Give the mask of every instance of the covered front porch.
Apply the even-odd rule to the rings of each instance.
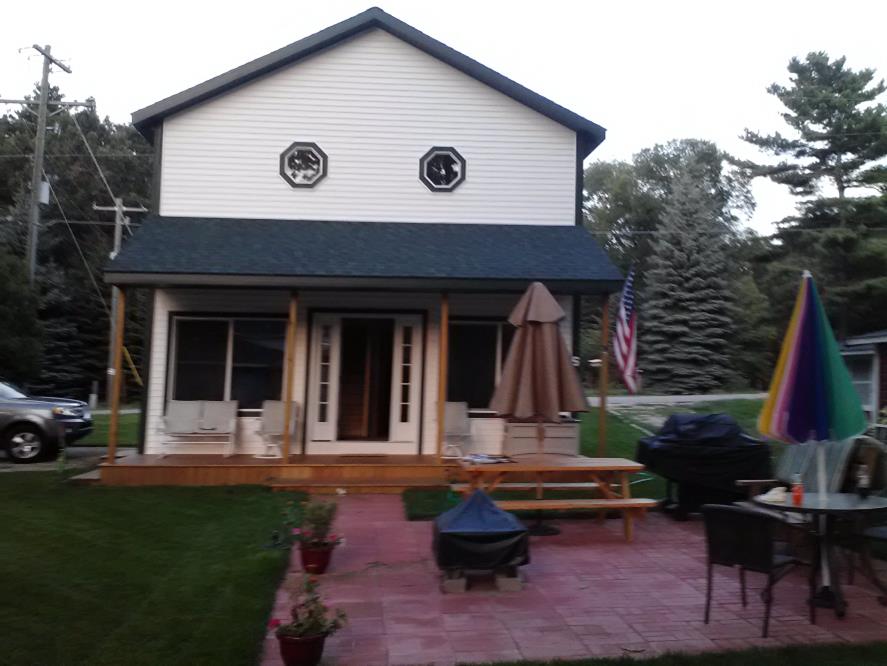
[[[143,485],[266,485],[278,490],[301,490],[321,494],[333,494],[345,488],[348,492],[369,493],[399,493],[408,488],[446,486],[456,470],[451,465],[441,464],[437,455],[321,455],[291,454],[285,459],[271,461],[259,459],[249,454],[236,454],[229,457],[218,454],[173,454],[164,456],[135,453],[118,458],[113,464],[102,465],[101,480],[103,484],[136,486]]]
[[[600,305],[619,284],[619,275],[584,230],[577,227],[548,227],[465,225],[354,223],[308,223],[295,221],[149,220],[105,274],[119,292],[119,303],[108,461],[100,470],[103,484],[201,484],[259,483],[330,491],[336,487],[395,489],[447,483],[444,415],[448,401],[468,405],[471,452],[501,453],[505,426],[488,408],[512,334],[506,318],[530,280],[544,279],[567,315],[560,329],[569,350],[577,346],[581,295],[593,295]],[[150,288],[152,308],[143,374],[147,377],[138,455],[116,459],[124,311],[128,289]],[[195,438],[170,437],[171,404],[193,405],[202,414]],[[268,459],[268,400],[282,404],[284,429]],[[218,429],[202,413],[230,409],[230,436],[219,440],[199,436]],[[256,244],[259,230],[267,256],[254,256],[248,268],[236,250]],[[317,257],[305,249],[314,243]]]

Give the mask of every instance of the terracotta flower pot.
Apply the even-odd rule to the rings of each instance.
[[[321,660],[324,648],[326,634],[316,635],[317,636],[299,637],[277,635],[281,657],[286,666],[316,666]]]
[[[303,571],[313,574],[323,574],[329,565],[334,546],[313,547],[302,543],[300,546],[300,554]]]

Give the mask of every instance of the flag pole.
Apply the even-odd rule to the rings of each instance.
[[[599,374],[599,403],[598,426],[598,447],[597,451],[598,457],[606,457],[606,421],[609,355],[608,349],[609,345],[609,300],[610,294],[606,293],[602,300],[601,329],[601,366]]]

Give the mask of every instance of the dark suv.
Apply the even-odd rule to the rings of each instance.
[[[93,429],[92,417],[88,405],[82,401],[50,397],[29,396],[9,382],[0,381],[0,446],[15,463],[29,463],[49,459],[55,456],[62,441],[69,443],[88,435]]]

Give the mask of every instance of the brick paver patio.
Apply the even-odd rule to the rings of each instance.
[[[500,593],[490,589],[476,589],[461,595],[443,595],[438,588],[438,575],[430,553],[431,522],[406,522],[398,495],[343,496],[336,528],[348,541],[336,551],[330,571],[321,578],[321,588],[330,605],[342,608],[349,614],[349,626],[328,640],[323,663],[339,665],[450,664],[473,662],[601,656],[651,656],[668,651],[702,651],[821,642],[871,641],[887,639],[887,609],[878,604],[874,590],[864,583],[844,587],[850,606],[846,619],[838,620],[831,611],[820,610],[817,625],[809,625],[805,603],[806,569],[799,569],[777,585],[769,639],[760,638],[763,606],[758,596],[762,577],[749,573],[749,608],[741,607],[737,574],[727,569],[716,570],[712,623],[703,625],[705,550],[701,522],[676,523],[655,513],[638,525],[634,544],[623,541],[621,521],[557,521],[563,533],[555,537],[533,537],[525,589],[517,593]],[[277,595],[273,617],[287,618],[288,589],[299,576],[298,553],[293,552],[292,569]],[[263,666],[281,666],[275,638],[269,634],[262,659]]]

